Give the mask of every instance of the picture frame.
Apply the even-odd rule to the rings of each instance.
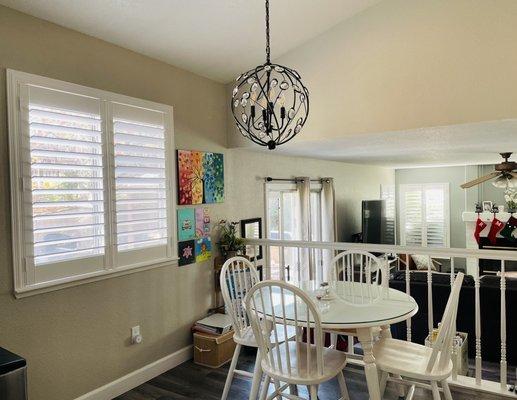
[[[262,220],[260,217],[258,218],[245,219],[240,221],[241,231],[241,237],[244,238],[257,239],[262,238]],[[245,248],[244,253],[251,261],[260,260],[263,258],[263,251],[262,246],[257,247],[259,248],[258,254],[256,254],[256,246],[248,246],[248,244]]]
[[[482,202],[483,212],[492,212],[493,204],[493,202],[491,201],[484,201]]]

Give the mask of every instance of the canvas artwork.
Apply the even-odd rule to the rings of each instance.
[[[196,226],[196,237],[199,238],[206,237],[210,235],[211,225],[210,221],[209,208],[196,208],[195,212]]]
[[[178,210],[178,222],[177,220],[178,228],[178,241],[182,241],[195,239],[196,235],[195,209],[191,208],[183,208]]]
[[[180,267],[185,265],[194,263],[196,261],[195,252],[195,240],[187,240],[189,241],[179,242],[178,245],[178,253],[179,259],[178,263]]]
[[[196,242],[196,262],[201,262],[209,260],[211,257],[211,241],[210,237],[202,237],[204,238],[197,239]]]
[[[223,154],[207,152],[184,150],[178,150],[177,159],[178,181],[178,201],[179,205],[190,205],[199,204],[220,203],[224,201],[224,161]]]

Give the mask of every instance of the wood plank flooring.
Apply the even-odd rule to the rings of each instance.
[[[196,365],[191,360],[177,367],[116,398],[116,400],[171,400],[190,399],[219,400],[223,390],[228,368],[228,364],[218,369],[212,369]],[[368,400],[367,388],[362,371],[354,372],[346,370],[345,375],[351,400]],[[241,377],[235,377],[229,396],[229,400],[243,400],[248,398],[251,385],[251,380]],[[339,398],[339,387],[335,379],[320,386],[319,393],[319,400],[335,400]],[[252,371],[255,358],[255,349],[244,349],[241,355],[237,369]],[[389,386],[385,398],[389,400],[394,400],[398,398],[393,388]],[[306,387],[300,387],[299,391],[302,396],[307,397]],[[427,397],[419,397],[422,399]]]

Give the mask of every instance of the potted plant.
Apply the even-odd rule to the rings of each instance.
[[[236,235],[238,222],[227,221],[222,219],[218,224],[219,231],[220,233],[218,245],[221,252],[225,259],[228,259],[235,256],[244,250],[245,246],[242,239]]]
[[[509,212],[513,212],[517,211],[517,192],[515,189],[508,187],[505,192],[505,201],[506,201]]]

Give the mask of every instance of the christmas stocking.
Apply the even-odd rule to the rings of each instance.
[[[517,228],[517,219],[512,215],[507,222],[503,229],[501,230],[500,234],[504,237],[508,239],[513,239],[513,240],[517,239],[517,232],[514,236],[513,234],[514,232]]]
[[[487,224],[478,217],[477,221],[476,222],[476,226],[474,234],[474,236],[478,244],[479,244],[480,238],[480,233],[486,228]]]
[[[488,235],[488,238],[493,246],[497,243],[497,234],[502,230],[505,225],[504,223],[496,218],[493,218],[491,226],[490,231]]]

